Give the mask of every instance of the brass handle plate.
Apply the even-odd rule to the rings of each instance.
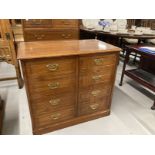
[[[93,76],[92,79],[94,80],[98,80],[102,78],[102,75],[96,75],[98,76]]]
[[[66,39],[70,38],[71,36],[71,34],[62,34],[62,37]]]
[[[58,70],[59,66],[59,64],[49,64],[45,66],[49,69],[47,70],[54,71]]]
[[[48,102],[53,106],[55,106],[59,104],[61,100],[59,99],[52,99]]]
[[[93,110],[97,109],[99,106],[99,104],[92,104],[94,105],[90,105],[90,108]]]
[[[95,64],[98,65],[102,65],[104,60],[102,59],[104,58],[96,58],[98,59],[94,59]]]
[[[61,114],[60,113],[56,113],[52,115],[51,114],[51,118],[54,120],[56,120],[60,118]]]
[[[34,35],[35,38],[39,40],[44,38],[46,36],[42,34],[43,35]]]
[[[48,86],[50,89],[54,89],[59,88],[60,84],[59,82],[54,82],[56,83],[52,83],[48,84]]]
[[[96,96],[102,91],[98,90],[94,90],[96,91],[92,91],[91,94],[94,96]]]

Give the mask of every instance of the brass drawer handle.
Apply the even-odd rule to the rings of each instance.
[[[96,75],[98,76],[93,76],[92,79],[94,80],[98,80],[102,78],[102,75]]]
[[[94,96],[96,96],[102,91],[98,90],[94,90],[96,91],[92,91],[91,94]]]
[[[94,105],[90,105],[90,108],[93,110],[97,109],[99,106],[99,104],[92,104]]]
[[[45,66],[51,71],[55,71],[58,70],[59,66],[59,64],[49,64]]]
[[[65,20],[61,21],[61,23],[65,25],[69,25],[70,23],[67,21],[63,21]]]
[[[102,65],[104,60],[102,59],[104,58],[96,58],[98,59],[94,59],[95,64],[98,65]]]
[[[66,37],[66,35],[64,34],[62,34],[62,37]]]
[[[42,34],[43,35],[34,35],[35,38],[39,40],[44,38],[46,36]]]
[[[55,82],[57,83],[52,83],[48,84],[48,86],[50,89],[54,89],[59,88],[60,84],[59,82]]]
[[[51,114],[51,118],[54,120],[56,120],[60,118],[61,114],[60,113],[56,113],[52,115]]]
[[[53,106],[55,106],[59,104],[61,100],[59,99],[52,99],[48,102]]]

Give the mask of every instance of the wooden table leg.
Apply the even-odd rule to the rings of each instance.
[[[1,96],[0,98],[0,136],[2,132],[2,129],[3,119],[4,111],[4,104],[2,100],[1,101]]]
[[[124,76],[126,65],[128,63],[130,54],[131,52],[126,50],[126,53],[124,62],[122,72],[121,79],[119,85],[122,86],[122,84]]]
[[[154,103],[152,107],[150,108],[153,110],[155,110],[155,101],[154,99]]]
[[[20,68],[18,60],[15,65],[15,67],[17,78],[18,85],[19,89],[23,88],[24,83],[22,78]]]

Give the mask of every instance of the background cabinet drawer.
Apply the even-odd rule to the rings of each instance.
[[[78,20],[74,19],[54,19],[53,18],[52,23],[53,28],[76,28],[77,27],[78,29],[79,23],[78,25]]]
[[[52,31],[48,30],[38,30],[34,29],[36,30],[25,30],[24,33],[24,37],[25,41],[34,41],[49,40],[60,40],[77,39],[79,38],[79,34],[78,30],[74,29],[76,30],[73,29],[69,30],[50,30]]]
[[[52,27],[52,20],[50,19],[27,19],[23,20],[23,23],[24,27],[28,28],[35,27],[39,27],[37,28],[41,27],[39,28],[46,27]]]

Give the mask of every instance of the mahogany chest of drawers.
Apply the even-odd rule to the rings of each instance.
[[[97,40],[74,40],[70,41],[53,41],[31,42],[20,43],[18,47],[18,57],[21,61],[28,99],[33,129],[33,134],[40,134],[45,133],[82,122],[105,116],[110,114],[110,107],[114,82],[115,79],[116,67],[118,63],[118,56],[120,49],[116,47]]]
[[[79,39],[79,20],[73,19],[30,19],[28,20],[22,20],[23,29],[24,33],[24,40],[27,41],[33,41],[50,40],[66,40],[75,39]]]

